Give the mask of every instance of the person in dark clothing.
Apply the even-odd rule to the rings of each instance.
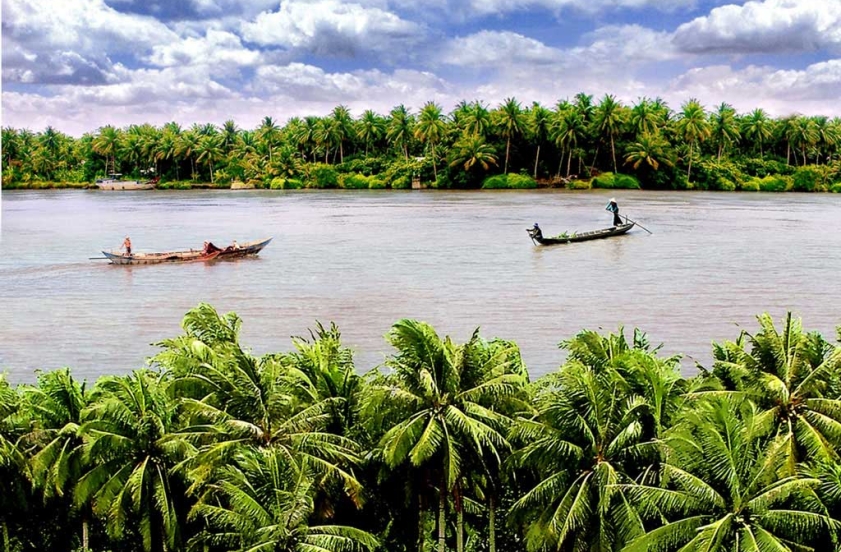
[[[529,233],[532,237],[533,238],[537,237],[542,238],[542,231],[538,224],[539,223],[534,223],[534,225],[532,229],[528,229]]]
[[[612,212],[614,216],[613,221],[613,226],[619,226],[624,223],[619,215],[619,210],[618,205],[615,198],[611,198],[607,206],[606,205],[606,210]]]

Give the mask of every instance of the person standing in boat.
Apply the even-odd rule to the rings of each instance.
[[[619,226],[623,224],[622,220],[619,214],[619,210],[618,205],[615,198],[611,198],[608,204],[605,209],[613,213],[613,226]]]
[[[132,254],[132,246],[131,241],[129,236],[126,236],[126,237],[123,243],[120,248],[121,249],[125,249],[126,253],[126,255],[130,257]]]

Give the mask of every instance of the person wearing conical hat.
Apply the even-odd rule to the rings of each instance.
[[[611,198],[608,204],[605,209],[613,213],[613,226],[619,226],[622,224],[622,220],[619,215],[619,210],[618,205],[615,198]]]

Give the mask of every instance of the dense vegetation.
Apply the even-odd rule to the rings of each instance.
[[[124,376],[102,376],[91,388],[64,369],[40,374],[36,384],[14,386],[0,380],[0,550],[243,551],[309,552],[378,551],[681,551],[732,552],[837,550],[841,527],[841,350],[788,315],[779,327],[766,315],[758,317],[758,330],[714,346],[714,365],[691,379],[681,378],[678,357],[662,357],[641,332],[602,335],[587,330],[562,343],[568,358],[557,371],[531,382],[515,343],[473,335],[465,344],[440,337],[427,323],[399,320],[386,336],[395,351],[382,366],[360,376],[337,328],[318,325],[308,338],[295,338],[293,351],[255,357],[239,343],[240,319],[202,304],[183,318],[184,335],[162,342],[149,367]]]
[[[415,114],[400,104],[385,117],[368,109],[356,120],[344,106],[337,106],[329,116],[290,119],[284,127],[268,116],[256,130],[242,130],[230,119],[220,128],[208,123],[183,130],[176,122],[157,128],[147,124],[120,129],[109,125],[76,140],[50,127],[39,133],[11,128],[2,129],[4,188],[84,184],[113,171],[137,177],[161,176],[163,187],[188,187],[201,181],[225,188],[235,181],[263,188],[408,188],[414,178],[438,188],[526,188],[538,185],[566,185],[573,188],[622,187],[764,191],[841,191],[841,118],[794,116],[772,119],[761,108],[742,115],[725,103],[709,112],[694,99],[674,111],[660,99],[644,99],[627,107],[608,94],[596,103],[590,95],[578,94],[573,101],[563,100],[552,109],[536,104],[524,107],[512,97],[493,109],[479,101],[461,103],[448,115],[432,101]],[[590,180],[604,171],[612,174]]]

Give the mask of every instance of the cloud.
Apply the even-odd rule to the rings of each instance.
[[[540,64],[558,63],[561,59],[563,52],[558,49],[549,47],[537,40],[509,31],[482,31],[468,36],[455,38],[449,41],[439,54],[439,62],[456,66],[473,67],[483,70],[493,67],[498,67],[500,63],[513,64],[523,63]]]
[[[255,65],[261,61],[262,57],[259,51],[245,48],[237,35],[226,31],[208,29],[204,37],[188,37],[172,43],[153,46],[152,53],[149,57],[149,62],[154,65],[163,67],[181,65],[204,64],[215,65],[221,68],[232,65],[238,67]]]
[[[800,53],[827,49],[841,52],[841,0],[765,0],[748,2],[743,5],[728,5],[715,8],[706,16],[697,18],[678,27],[674,35],[674,41],[677,47],[686,52],[709,54]]]
[[[509,13],[533,9],[545,9],[558,13],[571,10],[591,14],[601,13],[622,8],[640,9],[654,9],[660,11],[671,12],[695,7],[697,0],[469,0],[465,10],[460,10],[456,5],[455,10],[473,16]]]
[[[326,57],[357,57],[369,52],[376,52],[381,56],[390,57],[398,53],[403,53],[425,39],[426,33],[424,26],[403,19],[395,14],[376,7],[368,7],[355,3],[344,3],[337,0],[319,0],[312,2],[297,0],[283,1],[278,11],[261,13],[254,21],[242,24],[242,35],[246,40],[265,46],[276,46],[298,50]]]
[[[841,103],[837,102],[841,95],[841,59],[834,59],[810,65],[802,70],[782,70],[767,66],[749,66],[738,71],[727,65],[716,65],[691,69],[673,81],[669,87],[671,96],[683,98],[696,97],[708,105],[715,105],[725,100],[744,112],[759,106],[778,116],[799,112],[832,116],[841,116]]]

